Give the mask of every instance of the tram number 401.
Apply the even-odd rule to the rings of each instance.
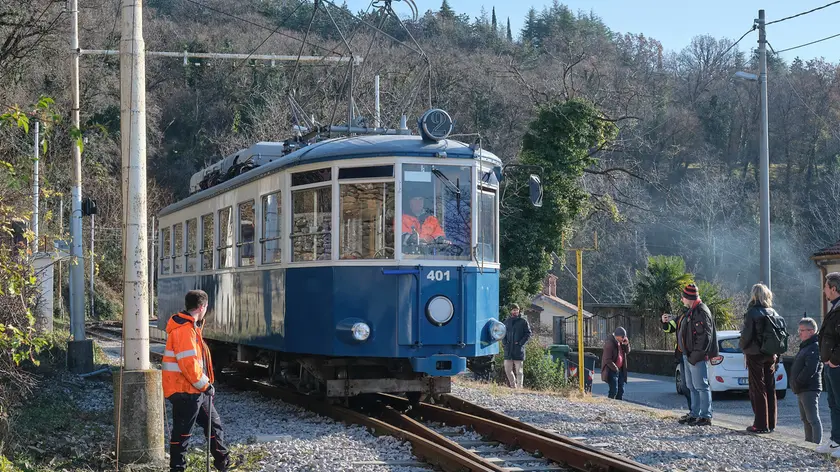
[[[436,271],[429,271],[426,277],[428,280],[435,281],[445,281],[443,280],[450,281],[450,271],[444,271],[438,270]]]

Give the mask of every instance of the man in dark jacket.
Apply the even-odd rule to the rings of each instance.
[[[684,288],[681,300],[688,310],[677,334],[678,342],[684,357],[684,364],[687,368],[685,373],[687,386],[691,395],[691,404],[690,419],[685,423],[694,426],[708,426],[712,424],[711,392],[708,375],[707,359],[718,355],[718,345],[714,321],[709,309],[700,299],[698,290],[695,284],[689,284]]]
[[[513,388],[522,388],[524,378],[523,367],[523,363],[525,359],[525,346],[532,334],[528,321],[520,316],[520,307],[516,304],[512,304],[509,317],[505,321],[506,333],[503,341],[504,357],[504,368],[509,384]]]
[[[798,332],[801,342],[799,351],[794,360],[790,374],[790,384],[792,392],[797,395],[800,415],[805,431],[805,441],[820,444],[822,437],[822,426],[819,414],[819,398],[822,387],[821,382],[822,364],[819,357],[819,350],[816,321],[811,318],[804,318],[799,321]]]
[[[601,363],[601,376],[603,381],[609,385],[609,390],[608,397],[612,399],[623,400],[624,387],[627,380],[627,355],[630,351],[630,346],[626,331],[623,327],[618,327],[610,337],[605,341]]]
[[[817,452],[824,453],[831,453],[832,457],[840,458],[840,272],[833,272],[826,275],[823,291],[826,298],[830,303],[829,312],[824,316],[818,339],[821,362],[825,364],[824,373],[824,379],[831,419],[831,436],[828,442],[817,447]]]

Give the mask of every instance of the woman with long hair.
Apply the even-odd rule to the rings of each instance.
[[[762,350],[762,335],[769,321],[767,316],[777,316],[772,306],[773,302],[773,294],[767,286],[759,283],[752,287],[750,300],[741,331],[740,346],[745,356],[748,371],[749,395],[755,417],[752,425],[745,429],[749,432],[761,434],[771,432],[775,429],[777,418],[777,402],[774,376],[779,356],[765,354]]]

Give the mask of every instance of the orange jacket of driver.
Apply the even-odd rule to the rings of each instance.
[[[167,340],[162,363],[162,382],[165,398],[169,397],[175,393],[184,393],[197,394],[206,390],[214,380],[212,362],[209,349],[202,337],[201,328],[195,326],[195,319],[188,313],[182,312],[171,316],[166,328]]]
[[[402,221],[402,233],[413,233],[412,229],[415,228],[419,234],[421,239],[426,240],[430,240],[439,237],[443,237],[445,234],[439,223],[438,219],[431,215],[427,215],[421,225],[417,217],[410,215],[404,214]]]

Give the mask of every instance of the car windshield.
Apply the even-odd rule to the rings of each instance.
[[[739,345],[740,338],[733,338],[731,339],[725,339],[719,341],[719,353],[743,353]]]

